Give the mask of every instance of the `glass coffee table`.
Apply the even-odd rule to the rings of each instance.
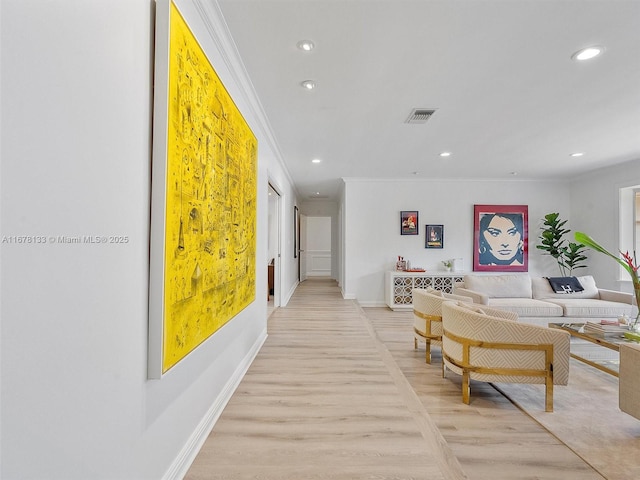
[[[570,355],[575,359],[590,365],[600,370],[615,376],[619,377],[619,346],[623,343],[638,343],[624,337],[622,333],[602,334],[584,330],[584,323],[549,323],[549,327],[563,330],[569,332],[572,338],[571,350]],[[594,352],[596,353],[589,356],[588,348],[584,348],[585,342],[607,348],[610,354]],[[575,339],[580,339],[584,342],[572,341]]]

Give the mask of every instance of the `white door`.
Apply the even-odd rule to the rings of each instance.
[[[299,260],[299,279],[302,283],[307,277],[307,252],[306,254],[307,246],[307,216],[300,214],[299,237],[300,241]]]
[[[307,241],[305,247],[307,266],[306,273],[307,277],[332,277],[332,250],[331,241],[332,237],[331,228],[332,217],[307,216],[306,223]]]

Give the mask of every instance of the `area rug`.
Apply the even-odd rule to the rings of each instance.
[[[619,480],[640,479],[640,421],[621,411],[618,406],[618,382],[617,378],[571,358],[569,384],[565,386],[554,386],[554,412],[550,413],[544,411],[544,386],[537,385],[497,383],[493,385],[516,405],[566,445],[608,480]]]

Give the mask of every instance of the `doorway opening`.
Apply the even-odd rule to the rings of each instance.
[[[300,259],[301,269],[301,278],[316,277],[332,278],[332,232],[331,227],[332,221],[332,217],[308,216],[304,216],[301,220],[300,224],[301,228],[301,255]]]
[[[280,208],[281,197],[278,191],[269,183],[268,188],[268,239],[267,284],[266,286],[267,294],[268,317],[273,310],[281,305],[280,292],[281,265],[280,244],[281,221]]]

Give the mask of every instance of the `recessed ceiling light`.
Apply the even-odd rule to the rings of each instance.
[[[313,163],[318,164],[316,163],[321,163],[321,160],[316,158],[317,159],[313,159],[312,162]]]
[[[584,153],[580,152],[576,152],[569,155],[572,157],[580,157],[584,155]]]
[[[451,152],[443,152],[439,154],[441,155],[439,156],[443,157],[447,157],[451,156]]]
[[[311,80],[306,80],[302,82],[301,81],[301,86],[306,89],[309,90],[313,90],[316,86],[315,82]]]
[[[599,55],[604,52],[604,47],[600,46],[590,46],[592,47],[587,47],[576,52],[570,57],[574,60],[581,61],[589,60]]]
[[[297,43],[297,47],[302,50],[305,51],[311,51],[315,47],[314,43],[310,40],[302,40]]]
[[[320,192],[317,192],[314,194],[319,195],[320,195]]]

